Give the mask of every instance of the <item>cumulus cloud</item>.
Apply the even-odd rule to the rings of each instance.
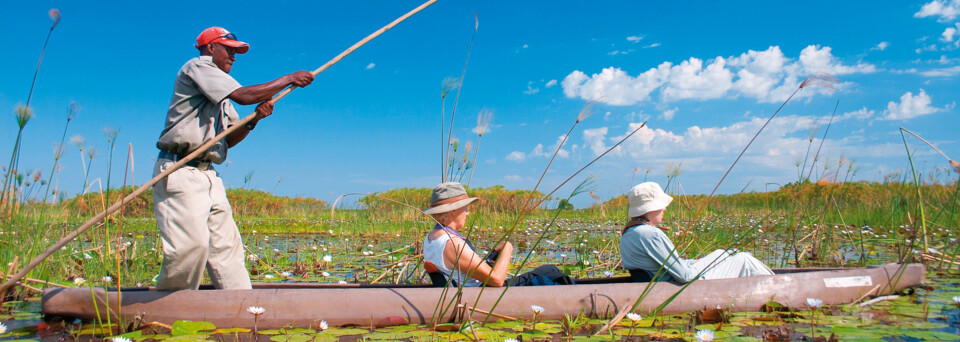
[[[888,120],[905,120],[920,116],[937,112],[942,109],[931,107],[931,97],[921,88],[919,92],[915,97],[912,92],[908,92],[900,97],[900,103],[893,101],[889,102],[885,111],[883,119]]]
[[[608,131],[608,127],[603,127],[601,128],[591,129],[587,129],[583,131],[584,144],[596,155],[603,153],[608,148],[604,141]]]
[[[957,32],[957,28],[951,27],[947,27],[944,31],[941,35],[941,36],[940,40],[944,42],[953,42],[955,36]]]
[[[856,111],[844,113],[840,116],[841,120],[846,119],[854,119],[863,120],[871,118],[875,115],[875,111],[867,109],[866,107],[862,107],[862,108]]]
[[[373,69],[375,67],[375,63],[371,63],[373,62],[369,63],[366,67],[366,69]]]
[[[550,79],[545,85],[546,88],[550,88],[554,86],[558,83],[556,79]]]
[[[923,5],[920,10],[914,14],[914,18],[924,18],[933,16],[937,16],[939,22],[946,22],[955,19],[960,13],[960,0],[934,0]]]
[[[960,66],[953,66],[955,67],[943,68],[939,68],[930,70],[922,71],[918,71],[917,73],[924,76],[929,77],[952,77],[960,74]]]
[[[507,155],[505,159],[510,161],[514,161],[521,162],[525,160],[527,155],[523,152],[518,151],[514,151]]]
[[[651,100],[656,94],[663,103],[688,99],[701,100],[744,96],[754,98],[761,102],[777,102],[786,99],[799,85],[805,77],[818,74],[840,75],[877,72],[877,68],[872,64],[860,62],[850,65],[838,61],[830,48],[812,44],[802,50],[796,59],[787,58],[777,45],[762,51],[749,50],[741,55],[724,58],[719,56],[708,60],[690,58],[677,64],[665,62],[634,77],[618,67],[603,68],[599,73],[589,75],[577,69],[567,75],[561,83],[566,97],[600,101],[612,105],[628,105]],[[803,92],[798,96],[812,96],[819,93],[828,93],[828,89],[819,88],[818,90]]]
[[[872,48],[869,50],[878,50],[882,51],[886,49],[890,44],[890,43],[886,41],[882,41]]]
[[[638,35],[640,36],[630,36],[625,39],[628,41],[634,43],[636,43],[642,40],[645,37],[642,35]]]

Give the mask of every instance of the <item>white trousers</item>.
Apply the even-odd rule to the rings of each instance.
[[[222,181],[215,170],[184,166],[153,186],[153,196],[156,218],[161,238],[164,258],[157,280],[157,290],[198,289],[205,268],[213,285],[221,289],[251,289],[250,276],[244,264],[244,253],[242,241],[229,204]],[[155,176],[174,164],[171,160],[160,157],[155,166]]]
[[[703,279],[720,279],[746,277],[764,275],[772,275],[773,271],[761,261],[752,256],[752,254],[747,252],[735,252],[732,254],[722,249],[718,249],[703,257],[695,261],[693,266],[698,270],[708,269],[703,274]]]

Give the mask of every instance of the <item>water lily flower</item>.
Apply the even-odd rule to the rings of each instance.
[[[265,308],[257,306],[251,306],[246,309],[247,311],[248,312],[256,316],[258,316],[264,313],[265,312]]]
[[[321,272],[321,275],[324,277],[329,277],[330,275],[330,273],[325,271]]]
[[[319,328],[321,331],[325,331],[325,330],[329,329],[329,325],[328,324],[325,320],[321,320],[321,321],[319,324]]]
[[[288,278],[292,276],[293,274],[291,272],[285,271],[280,274],[284,277]]]
[[[100,279],[104,282],[112,282],[113,280],[114,279],[110,276],[105,276]]]
[[[806,300],[809,307],[814,308],[816,308],[822,305],[823,303],[824,302],[820,299],[812,298],[807,298]]]
[[[132,342],[132,340],[128,338],[124,337],[115,337],[111,339],[111,340],[115,342]]]
[[[544,311],[544,308],[542,306],[536,305],[531,305],[531,309],[534,313],[539,315],[540,314]]]
[[[956,304],[960,304],[960,296],[953,296],[952,298],[953,300]]]
[[[604,275],[607,277],[612,277],[614,274],[614,272],[610,271],[604,271]]]
[[[75,277],[73,281],[76,286],[80,286],[84,284],[86,282],[84,278],[80,277]]]
[[[708,329],[704,329],[702,330],[698,330],[695,335],[698,341],[712,341],[714,338],[714,333],[712,330]]]
[[[328,255],[326,255],[323,257],[323,261],[326,262],[331,262],[332,260],[332,256]]]
[[[632,322],[636,322],[642,320],[642,316],[639,314],[631,312],[632,313],[627,313],[627,318],[629,318]]]
[[[264,277],[264,279],[271,279],[275,277],[271,274],[265,274]]]
[[[258,258],[259,257],[255,254],[250,254],[248,257],[249,260],[252,261],[256,261]]]
[[[520,342],[517,339],[509,338],[505,339],[504,338],[504,342]]]
[[[2,334],[6,332],[7,330],[7,326],[2,323],[0,323],[0,334]]]

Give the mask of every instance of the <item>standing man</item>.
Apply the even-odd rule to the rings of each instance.
[[[153,186],[153,196],[157,223],[162,240],[164,258],[157,281],[157,290],[199,289],[205,267],[214,286],[219,289],[251,289],[250,275],[245,267],[243,246],[222,181],[211,164],[220,164],[227,158],[227,150],[244,139],[260,120],[272,114],[273,105],[267,102],[275,94],[289,85],[304,87],[313,82],[314,76],[306,70],[292,73],[267,83],[243,87],[229,75],[237,53],[242,54],[248,51],[249,45],[238,40],[235,35],[220,27],[210,27],[199,35],[195,46],[201,55],[190,60],[178,71],[164,129],[156,145],[160,151],[155,167],[154,176],[160,173],[241,119],[229,100],[244,105],[258,104],[254,119],[215,144],[204,153]]]

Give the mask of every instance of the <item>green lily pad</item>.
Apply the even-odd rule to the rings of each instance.
[[[195,335],[201,331],[211,331],[217,329],[212,323],[204,321],[176,321],[171,327],[171,336]]]

